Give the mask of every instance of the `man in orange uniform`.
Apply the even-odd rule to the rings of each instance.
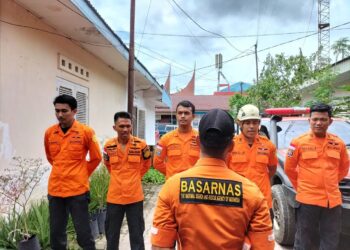
[[[52,250],[63,250],[67,249],[67,240],[66,229],[69,213],[71,214],[77,235],[78,244],[85,250],[95,249],[95,243],[92,237],[89,222],[88,206],[89,198],[89,177],[98,165],[102,158],[98,142],[93,130],[87,126],[80,123],[73,118],[77,112],[77,102],[74,97],[67,95],[61,95],[56,97],[53,103],[55,108],[56,116],[59,123],[50,127],[46,131],[44,140],[46,155],[48,160],[52,166],[52,170],[49,178],[48,193],[50,220],[50,241]],[[85,159],[89,151],[89,162]]]
[[[176,238],[178,242],[178,249],[189,250],[196,249],[207,250],[218,249],[222,250],[243,249],[245,238],[248,237],[252,243],[252,249],[259,250],[272,250],[274,246],[272,227],[267,203],[262,193],[254,183],[230,170],[225,163],[228,152],[232,149],[233,143],[234,123],[232,117],[225,111],[218,109],[213,109],[203,116],[199,125],[199,132],[201,152],[201,157],[193,168],[175,175],[167,180],[160,193],[155,211],[151,232],[152,250],[173,249]]]
[[[175,174],[191,168],[196,163],[199,158],[199,153],[200,149],[196,139],[199,133],[194,129],[192,127],[192,122],[195,116],[195,106],[189,101],[184,100],[179,103],[176,108],[176,116],[178,124],[178,128],[164,135],[157,144],[153,162],[154,168],[164,174],[168,178]]]
[[[119,248],[119,244],[120,230],[125,212],[127,218],[131,250],[144,250],[144,244],[143,235],[144,229],[143,206],[143,201],[144,197],[141,182],[142,177],[149,170],[151,163],[151,152],[145,141],[131,135],[132,123],[130,114],[126,112],[117,112],[114,116],[114,129],[117,133],[117,137],[111,139],[107,141],[104,147],[104,162],[111,176],[108,190],[107,199],[106,230],[107,250],[115,250]]]
[[[228,165],[230,169],[254,182],[260,189],[267,201],[270,209],[272,208],[272,199],[270,183],[270,179],[274,174],[276,170],[277,164],[276,148],[273,144],[267,137],[259,135],[260,119],[259,111],[257,107],[248,103],[239,110],[237,117],[238,122],[241,132],[239,135],[235,136],[234,141],[235,146],[228,158]]]
[[[341,226],[341,207],[342,199],[338,183],[347,175],[349,168],[349,159],[347,151],[343,141],[335,135],[328,133],[327,130],[332,121],[331,114],[332,116],[331,106],[323,104],[318,104],[311,107],[309,120],[311,131],[296,138],[290,144],[285,163],[285,171],[296,191],[296,200],[301,204],[296,210],[296,223],[297,231],[295,236],[294,249],[312,249],[312,244],[320,244],[319,249],[335,250],[337,248]]]

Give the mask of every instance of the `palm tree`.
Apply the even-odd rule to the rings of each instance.
[[[350,42],[349,38],[344,37],[336,41],[332,46],[333,53],[336,57],[336,61],[337,63],[338,56],[341,55],[341,59],[343,59],[348,56],[350,55],[350,46],[349,42]]]

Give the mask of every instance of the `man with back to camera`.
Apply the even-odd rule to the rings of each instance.
[[[76,233],[79,246],[85,250],[95,250],[95,243],[90,230],[88,207],[89,197],[89,177],[98,165],[102,158],[98,142],[94,132],[91,128],[76,121],[74,117],[77,112],[77,102],[74,97],[67,95],[58,95],[54,101],[55,112],[58,120],[58,124],[52,126],[46,130],[44,142],[47,159],[52,166],[48,187],[48,193],[50,220],[50,245],[53,250],[67,250],[67,237],[66,230],[69,214],[71,215]],[[89,151],[89,161],[86,160],[86,156]]]
[[[247,236],[252,243],[252,249],[259,250],[274,250],[274,244],[272,228],[267,202],[260,190],[254,183],[229,169],[225,162],[228,153],[232,150],[233,145],[234,123],[232,117],[225,111],[218,109],[213,109],[203,116],[199,125],[199,133],[201,153],[200,158],[194,167],[169,178],[160,191],[153,221],[153,226],[151,230],[152,250],[169,249],[174,249],[176,239],[180,249],[186,250],[195,249],[207,250],[218,249],[222,250],[229,249],[247,249],[244,242]]]
[[[339,187],[339,182],[347,175],[349,168],[349,158],[346,147],[341,139],[335,135],[328,133],[327,130],[332,121],[332,110],[329,105],[321,104],[316,104],[311,107],[309,120],[310,126],[310,131],[292,140],[287,153],[285,165],[285,171],[296,191],[296,200],[301,204],[296,210],[296,232],[294,245],[294,249],[299,250],[308,250],[319,244],[319,249],[335,250],[338,246],[341,227],[341,209],[342,199]]]
[[[114,124],[113,128],[117,133],[117,137],[111,139],[107,141],[104,147],[104,162],[111,176],[107,196],[106,232],[107,246],[107,250],[114,250],[119,249],[119,243],[120,231],[125,212],[127,219],[130,243],[131,250],[141,250],[145,249],[143,235],[144,229],[143,206],[144,195],[142,189],[141,180],[143,176],[148,170],[151,164],[151,153],[149,148],[144,140],[131,135],[132,127],[132,122],[131,115],[126,112],[117,112],[114,116]]]
[[[268,138],[259,134],[259,130],[261,117],[260,118],[259,110],[255,105],[248,104],[241,107],[237,115],[237,119],[241,132],[240,134],[234,137],[234,142],[235,146],[230,154],[228,158],[228,165],[230,169],[254,182],[260,189],[267,201],[272,215],[272,200],[270,179],[276,171],[278,161],[276,154],[276,147]]]
[[[162,173],[168,178],[175,174],[191,168],[196,163],[199,158],[199,153],[200,149],[196,139],[198,132],[192,128],[192,122],[195,116],[195,106],[189,101],[185,100],[178,103],[176,109],[176,115],[178,126],[178,128],[162,136],[157,144],[153,162],[155,170],[156,169]]]

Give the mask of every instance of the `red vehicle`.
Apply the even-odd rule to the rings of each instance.
[[[295,191],[290,181],[284,172],[284,165],[287,149],[292,139],[308,131],[309,127],[308,117],[300,115],[309,113],[309,108],[276,108],[274,109],[268,109],[264,112],[272,117],[267,118],[263,118],[261,122],[262,130],[272,141],[278,149],[277,154],[279,162],[276,173],[271,180],[273,201],[274,225],[274,233],[276,242],[285,245],[292,245],[294,241],[295,229],[295,209],[297,206],[295,199]],[[350,174],[339,183],[339,187],[342,194],[343,203],[342,206],[342,232],[340,245],[339,249],[349,249],[350,229]],[[350,122],[343,119],[335,118],[327,131],[337,135],[344,141],[349,151],[350,145]]]

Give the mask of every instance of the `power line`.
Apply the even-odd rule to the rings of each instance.
[[[94,46],[103,47],[114,47],[110,44],[105,44],[88,42],[80,40],[75,39],[71,37],[58,33],[34,27],[25,25],[17,24],[0,19],[0,22],[6,23],[6,24],[18,27],[30,29],[43,32],[46,33],[58,36],[63,37],[70,40],[77,42]]]
[[[156,57],[152,55],[141,50],[140,49],[140,53],[150,57],[161,62],[170,66],[170,65],[174,67],[184,71],[185,70],[190,70],[192,73],[193,71],[194,70],[189,68],[191,67],[186,66],[176,62],[176,61],[170,59],[165,56],[160,54],[160,53],[154,51],[143,46],[141,46],[141,47],[150,51],[160,56],[161,57],[165,58],[165,59],[170,61],[172,63],[170,63],[166,61]],[[200,74],[199,72],[199,77],[197,77],[198,79],[201,78],[209,80],[213,80],[213,79],[202,77],[204,76],[211,72],[212,70],[209,72]],[[168,75],[164,75],[160,77],[163,78],[163,76],[167,76]],[[181,66],[182,67],[176,66],[176,65],[176,64]]]
[[[257,51],[258,53],[261,52],[274,48],[287,44],[300,40],[306,37],[312,36],[318,34],[318,32],[314,32],[314,33],[304,36],[291,40],[281,43],[271,46],[261,49]],[[249,52],[248,54],[242,55],[238,54],[238,55],[230,59],[223,61],[223,63],[227,63],[235,60],[249,56],[255,53],[253,52]],[[335,26],[328,29],[332,30],[339,27],[349,24],[350,24],[350,21]],[[215,64],[211,64],[209,65],[197,68],[197,70],[199,70],[215,66]],[[179,73],[181,74],[171,75],[173,76],[177,76],[187,74],[193,72],[191,71],[187,71],[189,72]]]
[[[312,5],[310,14],[307,28],[307,33],[309,30],[310,25],[313,12],[314,4],[314,0],[312,0]],[[305,43],[306,39],[306,37],[303,41],[301,48],[302,47],[303,47]]]
[[[175,61],[175,60],[165,56],[156,51],[153,50],[142,45],[140,45],[140,48],[142,48],[151,52],[157,55],[162,58],[167,60],[171,62],[172,63],[167,63],[168,65],[172,64],[172,65],[174,64],[180,65],[176,68],[182,69],[187,68],[185,69],[189,69],[189,67]],[[142,53],[141,49],[140,52],[141,53]],[[173,66],[177,67],[175,65]]]
[[[318,31],[316,30],[309,31],[311,30],[307,31],[288,32],[274,33],[259,34],[259,37],[270,36],[276,36],[293,35],[300,34],[313,33]],[[145,32],[144,35],[153,36],[173,37],[184,37],[186,38],[190,37],[194,37],[195,36],[193,35],[181,34],[160,33],[149,33]],[[228,38],[244,38],[255,37],[258,35],[256,34],[251,34],[247,35],[237,35],[225,36]],[[195,35],[198,38],[204,38],[219,39],[223,39],[223,38],[212,35]],[[333,29],[333,31],[347,30],[350,29],[350,28],[341,28],[337,29]],[[114,32],[118,33],[127,32],[128,34],[128,31],[117,30]],[[136,32],[137,34],[141,34],[141,32]]]
[[[179,9],[194,23],[201,29],[209,33],[217,36],[222,38],[233,48],[239,52],[243,52],[240,50],[231,43],[226,37],[222,35],[208,30],[204,28],[197,22],[183,9],[181,7],[175,0],[172,0]]]
[[[80,13],[75,10],[66,4],[59,0],[55,0],[73,12],[77,14],[85,19],[85,17]]]
[[[254,54],[254,51],[252,51],[250,49],[252,46],[251,47],[241,53],[240,53],[236,56],[230,59],[223,61],[223,63],[229,62],[234,60],[248,56]],[[215,64],[211,64],[209,65],[197,68],[196,69],[196,70],[200,70],[211,67],[215,66]],[[183,73],[172,75],[173,76],[178,76],[190,73],[193,71],[188,71]],[[251,51],[249,52],[245,54],[244,53],[248,51]],[[242,55],[243,54],[245,55]]]
[[[192,35],[192,36],[194,39],[199,45],[202,49],[204,51],[210,56],[210,54],[207,50],[198,39],[196,36],[194,36],[191,30],[186,24],[184,21],[184,23],[185,25],[188,30]],[[179,14],[176,10],[174,6],[173,6],[169,0],[168,1],[169,5],[171,6],[176,13],[178,16]]]
[[[139,46],[141,46],[143,39],[144,33],[148,22],[148,18],[151,5],[152,1],[153,0],[149,0],[149,3],[147,12],[145,21],[143,29],[141,36],[141,37],[140,41]],[[140,50],[138,48],[137,53],[136,57],[137,57]]]
[[[0,19],[0,22],[5,23],[12,26],[23,28],[31,29],[33,30],[42,32],[61,37],[77,42],[81,43],[95,46],[100,47],[111,48],[116,47],[110,44],[104,44],[92,43],[79,40],[75,39],[59,33],[53,32],[46,30],[29,26],[12,23],[4,20]],[[139,52],[141,53],[155,59],[160,61],[168,65],[173,65],[172,64],[142,51]],[[190,68],[186,66],[180,64],[175,61],[169,59],[162,55],[158,53],[156,53],[164,57],[174,63],[174,62],[179,65],[188,69]],[[172,66],[176,67],[182,70],[185,70],[182,68],[178,67],[175,65]],[[147,49],[154,53],[155,53],[155,52],[149,49]],[[188,72],[193,72],[193,70],[192,70]],[[144,48],[146,47],[141,46]]]
[[[31,29],[34,30],[58,36],[77,42],[94,46],[110,48],[116,46],[114,46],[110,44],[105,44],[93,43],[79,40],[69,37],[65,35],[38,28],[32,27],[30,26],[17,24],[13,23],[0,19],[0,22],[6,23],[6,24],[18,27]],[[261,52],[287,44],[303,39],[303,38],[312,36],[317,34],[317,32],[314,32],[314,33],[294,39],[281,43],[268,47],[258,50],[258,52]],[[236,56],[230,59],[223,61],[223,63],[226,63],[242,58],[252,55],[255,52],[251,52],[244,54],[244,52],[248,51],[250,48]],[[350,24],[350,21],[329,28],[329,30],[340,30],[339,27],[344,26]],[[197,71],[200,70],[211,67],[215,66],[215,64],[211,64],[206,66],[196,68]],[[193,71],[193,70],[185,72],[178,74],[172,75],[173,77],[183,75],[194,72]],[[243,54],[245,55],[240,55]]]
[[[117,47],[115,46],[110,44],[96,43],[88,42],[80,40],[58,33],[42,29],[30,26],[18,24],[10,22],[0,19],[0,22],[6,23],[6,24],[18,27],[31,29],[34,30],[39,31],[58,36],[63,37],[76,42],[87,44],[94,46],[103,47]],[[302,39],[306,37],[309,37],[317,34],[317,30],[311,34],[304,36],[278,44],[259,50],[258,52],[264,51],[268,49],[273,48]],[[329,28],[330,31],[339,30],[350,29],[350,28],[340,28],[338,27],[344,26],[350,24],[350,21]],[[225,62],[229,61],[228,59],[227,61],[223,61]],[[306,32],[301,32],[304,33]],[[242,53],[238,54],[239,55]]]

